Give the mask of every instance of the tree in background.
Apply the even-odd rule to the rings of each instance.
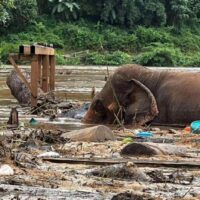
[[[38,14],[41,15],[47,14],[51,14],[52,9],[53,5],[52,7],[51,3],[49,3],[49,0],[37,0]]]
[[[142,24],[146,26],[162,26],[166,25],[166,21],[167,15],[166,17],[165,7],[162,1],[154,0],[145,0],[147,1],[143,1],[143,9],[141,10],[142,16]]]
[[[150,26],[152,25],[157,26],[161,26],[166,24],[166,17],[165,8],[163,2],[159,0],[98,0],[93,3],[93,10],[97,11],[96,14],[99,13],[99,20],[101,20],[107,23],[113,24],[124,25],[130,27],[132,27],[136,25],[141,25]],[[90,5],[90,12],[89,17],[91,14],[92,7]]]
[[[11,12],[12,18],[12,22],[13,26],[14,24],[21,28],[28,24],[32,22],[36,19],[38,13],[37,2],[36,0],[15,0],[15,6],[12,10]]]
[[[38,13],[37,10],[37,1],[35,0],[4,0],[0,2],[0,32],[5,32],[7,27],[13,29],[17,30],[22,28],[36,19]]]
[[[11,8],[14,8],[14,0],[1,0],[0,3],[0,27],[4,27],[8,25],[6,24],[8,24],[10,19],[11,19],[10,14],[9,12]]]
[[[57,19],[65,21],[66,20],[73,20],[79,17],[90,20],[95,21],[102,21],[109,24],[126,26],[130,28],[139,25],[150,27],[151,26],[159,27],[162,26],[173,26],[179,28],[186,24],[191,25],[191,21],[198,23],[200,16],[200,0],[95,0],[53,0],[37,0],[39,12],[40,16],[44,13],[49,15],[52,13]]]
[[[188,3],[189,9],[191,10],[191,14],[190,12],[192,18],[193,18],[195,22],[199,22],[200,16],[200,0],[190,0]]]
[[[191,10],[189,6],[189,0],[166,0],[165,3],[166,12],[167,16],[167,25],[174,26],[178,28],[179,28],[184,25],[189,18],[190,18],[191,14]]]
[[[101,20],[102,20],[107,23],[123,25],[132,26],[140,21],[142,16],[141,15],[142,1],[138,0],[104,0],[102,3],[101,17],[100,15]]]
[[[80,9],[79,5],[75,2],[71,0],[49,0],[49,2],[52,2],[54,6],[53,5],[52,14],[57,15],[63,19],[65,19],[69,20],[70,18],[77,19],[78,17],[78,10]]]

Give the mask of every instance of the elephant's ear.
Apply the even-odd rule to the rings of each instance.
[[[157,103],[155,98],[151,91],[143,84],[139,81],[135,79],[133,79],[129,81],[130,86],[128,91],[126,95],[127,100],[128,98],[127,105],[125,105],[125,114],[127,121],[130,120],[132,120],[136,123],[142,125],[148,122],[153,120],[155,116],[157,116],[159,112],[158,113]]]

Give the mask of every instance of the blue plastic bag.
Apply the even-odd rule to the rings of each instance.
[[[191,123],[191,132],[195,134],[200,134],[200,120],[198,120]]]
[[[135,135],[138,137],[146,138],[150,137],[153,137],[153,133],[149,132],[141,132]]]

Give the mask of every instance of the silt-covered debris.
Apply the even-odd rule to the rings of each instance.
[[[90,104],[80,101],[63,100],[52,94],[46,94],[38,100],[38,104],[36,108],[25,107],[16,106],[19,120],[16,126],[8,126],[9,118],[13,121],[10,113],[11,109],[5,112],[5,119],[0,129],[0,199],[101,199],[126,200],[175,199],[200,199],[200,163],[199,150],[200,135],[191,133],[184,128],[162,127],[153,127],[149,126],[137,127],[104,126],[82,125],[80,121]],[[69,122],[74,124],[73,128],[66,125]],[[73,72],[66,76],[74,76]]]

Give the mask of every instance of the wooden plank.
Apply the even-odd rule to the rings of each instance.
[[[45,160],[43,161],[48,161],[58,163],[62,163],[81,164],[102,165],[108,165],[119,164],[123,163],[132,162],[137,165],[140,166],[148,166],[167,167],[179,168],[181,167],[200,168],[200,162],[182,161],[172,161],[154,160],[140,160],[129,158],[116,159],[98,158],[93,158],[89,159],[85,158],[59,158],[45,157],[41,159]]]
[[[42,85],[42,56],[38,56],[38,83],[41,88]]]
[[[42,66],[43,64],[42,73],[42,89],[44,92],[48,92],[49,88],[49,84],[48,86],[49,80],[49,56],[42,56]]]
[[[37,106],[37,98],[38,82],[38,59],[34,59],[33,61],[32,59],[31,66],[31,89],[32,93],[31,98],[31,106],[33,106],[33,107]]]
[[[26,55],[13,53],[8,55],[11,57],[16,61],[29,61],[36,58],[35,57],[34,55]]]
[[[19,46],[19,53],[25,55],[30,55],[31,53],[31,46],[29,45],[23,45]]]
[[[20,70],[15,62],[15,60],[11,57],[13,56],[9,56],[9,60],[10,62],[14,67],[17,73],[21,80],[27,87],[31,92],[31,86],[30,85],[22,73],[21,70]]]
[[[54,48],[48,47],[37,45],[32,45],[31,48],[31,54],[38,55],[55,55],[55,51]]]
[[[55,60],[55,56],[50,56],[50,88],[51,92],[53,90],[55,90],[55,65],[56,61]]]

